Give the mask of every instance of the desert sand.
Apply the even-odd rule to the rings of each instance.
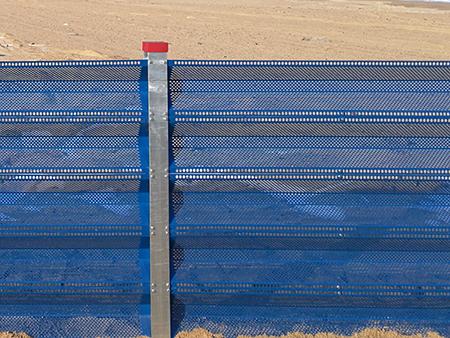
[[[354,0],[150,0],[1,0],[0,8],[2,15],[0,22],[0,60],[81,59],[118,59],[141,58],[140,40],[165,40],[171,43],[170,57],[176,59],[382,59],[413,60],[420,59],[435,60],[450,59],[450,4],[437,4],[396,1]]]

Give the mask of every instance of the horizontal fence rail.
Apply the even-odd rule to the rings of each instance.
[[[399,62],[171,61],[169,65],[171,226],[172,324],[176,332],[201,327],[233,337],[239,334],[283,334],[296,331],[313,333],[328,331],[348,334],[366,327],[386,327],[406,333],[434,331],[450,337],[450,161],[450,62]]]
[[[150,334],[149,212],[148,173],[149,154],[148,135],[148,94],[147,63],[143,61],[75,61],[71,62],[20,62],[0,63],[0,331],[25,331],[33,337],[131,337]]]

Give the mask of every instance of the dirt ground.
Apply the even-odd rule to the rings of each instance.
[[[237,338],[443,338],[439,334],[431,332],[424,335],[419,334],[415,335],[403,335],[398,333],[394,331],[390,331],[378,329],[366,329],[362,331],[357,333],[356,333],[351,336],[343,336],[330,333],[320,333],[315,335],[311,334],[296,333],[292,333],[282,336],[274,337],[276,336],[266,336],[268,335],[253,337],[245,336],[241,336]],[[213,334],[205,330],[201,329],[196,329],[191,332],[185,332],[178,334],[176,338],[224,338],[221,334]]]
[[[2,15],[0,22],[0,60],[70,59],[141,58],[140,40],[165,40],[171,43],[171,58],[202,59],[431,59],[450,59],[450,4],[410,3],[401,1],[349,0],[150,0],[1,0],[0,7]]]

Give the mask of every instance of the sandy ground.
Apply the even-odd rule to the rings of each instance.
[[[140,40],[166,40],[171,42],[171,58],[202,59],[432,59],[450,59],[450,5],[438,5],[411,3],[405,5],[400,1],[350,0],[136,0],[0,0],[0,60],[63,59],[141,58]]]

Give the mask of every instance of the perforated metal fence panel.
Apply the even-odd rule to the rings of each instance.
[[[100,61],[96,62],[0,62],[0,331],[25,331],[33,337],[118,337],[122,338],[150,334],[149,283],[149,258],[148,135],[147,128],[148,98],[147,61]]]
[[[174,333],[201,327],[233,337],[239,334],[282,334],[293,331],[350,333],[366,327],[387,327],[406,333],[437,331],[446,338],[450,335],[450,62],[274,62],[172,61],[169,65],[170,85],[171,179],[172,324]]]

